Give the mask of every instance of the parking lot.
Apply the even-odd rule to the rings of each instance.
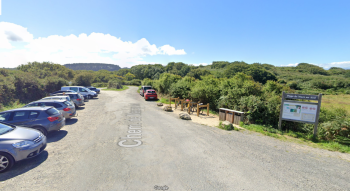
[[[172,113],[165,112],[156,106],[155,101],[145,101],[137,92],[136,86],[124,91],[104,91],[96,98],[92,99],[76,111],[79,116],[66,120],[66,125],[59,131],[48,134],[48,143],[45,151],[37,157],[19,162],[11,170],[0,175],[0,190],[153,190],[161,188],[171,190],[304,190],[346,190],[350,188],[349,160],[341,159],[333,152],[310,148],[249,132],[226,131],[213,127],[209,127],[180,119]],[[139,145],[132,147],[126,147],[118,144],[124,140],[123,145]]]

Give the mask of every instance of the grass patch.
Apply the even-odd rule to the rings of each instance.
[[[321,107],[328,108],[326,109],[337,108],[341,108],[346,109],[350,114],[350,95],[346,94],[341,94],[343,95],[324,95],[322,96],[322,100]]]
[[[140,95],[140,91],[142,86],[138,86],[137,94],[138,92]]]
[[[159,102],[165,104],[169,104],[169,99],[165,98],[160,98],[160,100],[159,98],[157,102]],[[171,104],[175,104],[174,100],[173,102],[172,100]]]
[[[209,109],[209,113],[214,115],[218,115],[220,114],[216,111],[212,110]],[[207,113],[207,109],[202,109],[203,113],[207,114],[205,113]]]
[[[325,150],[336,151],[346,153],[350,153],[350,147],[345,145],[340,144],[336,142],[331,141],[331,142],[316,140],[318,139],[314,139],[312,135],[306,135],[299,132],[294,132],[290,131],[286,132],[282,132],[276,129],[262,125],[253,124],[249,125],[243,125],[241,124],[240,126],[248,130],[254,131],[268,136],[277,138],[283,140],[287,140],[289,141],[307,145],[316,148],[327,149]]]
[[[27,104],[16,102],[13,103],[13,104],[5,106],[0,107],[0,112],[9,110],[13,109],[20,108],[26,105]]]
[[[128,86],[123,86],[123,88],[119,89],[112,88],[110,89],[104,89],[102,90],[113,91],[121,91],[125,90],[129,88]]]

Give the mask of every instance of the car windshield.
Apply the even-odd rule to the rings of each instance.
[[[2,135],[15,129],[13,129],[13,128],[7,125],[0,123],[0,135]]]

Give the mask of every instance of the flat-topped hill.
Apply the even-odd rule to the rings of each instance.
[[[101,70],[116,71],[120,69],[120,67],[121,66],[112,64],[96,63],[74,63],[70,64],[65,64],[64,66],[70,69],[75,70],[91,70],[96,71]]]

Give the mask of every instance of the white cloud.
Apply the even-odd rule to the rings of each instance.
[[[29,42],[33,39],[33,35],[28,32],[27,29],[27,28],[22,27],[22,26],[11,23],[5,22],[0,22],[0,48],[7,49],[11,49],[15,47],[13,46],[12,46],[10,42],[17,42],[15,41],[24,42]]]
[[[189,64],[192,65],[197,66],[202,65],[203,66],[210,65],[207,63],[197,63],[193,64]],[[211,64],[211,63],[210,62],[210,64]]]
[[[171,45],[165,45],[161,47],[160,46],[160,50],[161,54],[174,55],[183,55],[187,53],[182,49],[180,50],[175,50],[175,48],[170,46]]]
[[[343,61],[341,62],[333,62],[329,64],[328,64],[325,66],[329,68],[332,67],[337,67],[346,68],[350,68],[350,61]]]
[[[286,66],[289,67],[287,66],[291,67],[294,67],[298,65],[300,63],[296,63],[292,64],[282,65],[280,65],[285,67]]]
[[[28,32],[27,29],[21,26],[10,23],[0,22],[0,58],[1,62],[0,67],[15,67],[21,64],[34,61],[48,61],[61,64],[82,62],[91,63],[95,62],[102,63],[108,63],[117,64],[122,67],[145,63],[146,62],[142,59],[147,56],[160,55],[183,55],[187,53],[182,49],[177,50],[173,47],[169,45],[165,45],[158,47],[154,44],[150,44],[147,39],[143,38],[135,42],[123,41],[121,39],[109,34],[97,33],[92,33],[89,35],[83,33],[77,36],[72,34],[67,36],[52,35],[47,37],[40,37],[33,40],[33,35]],[[27,42],[24,48],[16,47],[13,45],[15,41]]]

